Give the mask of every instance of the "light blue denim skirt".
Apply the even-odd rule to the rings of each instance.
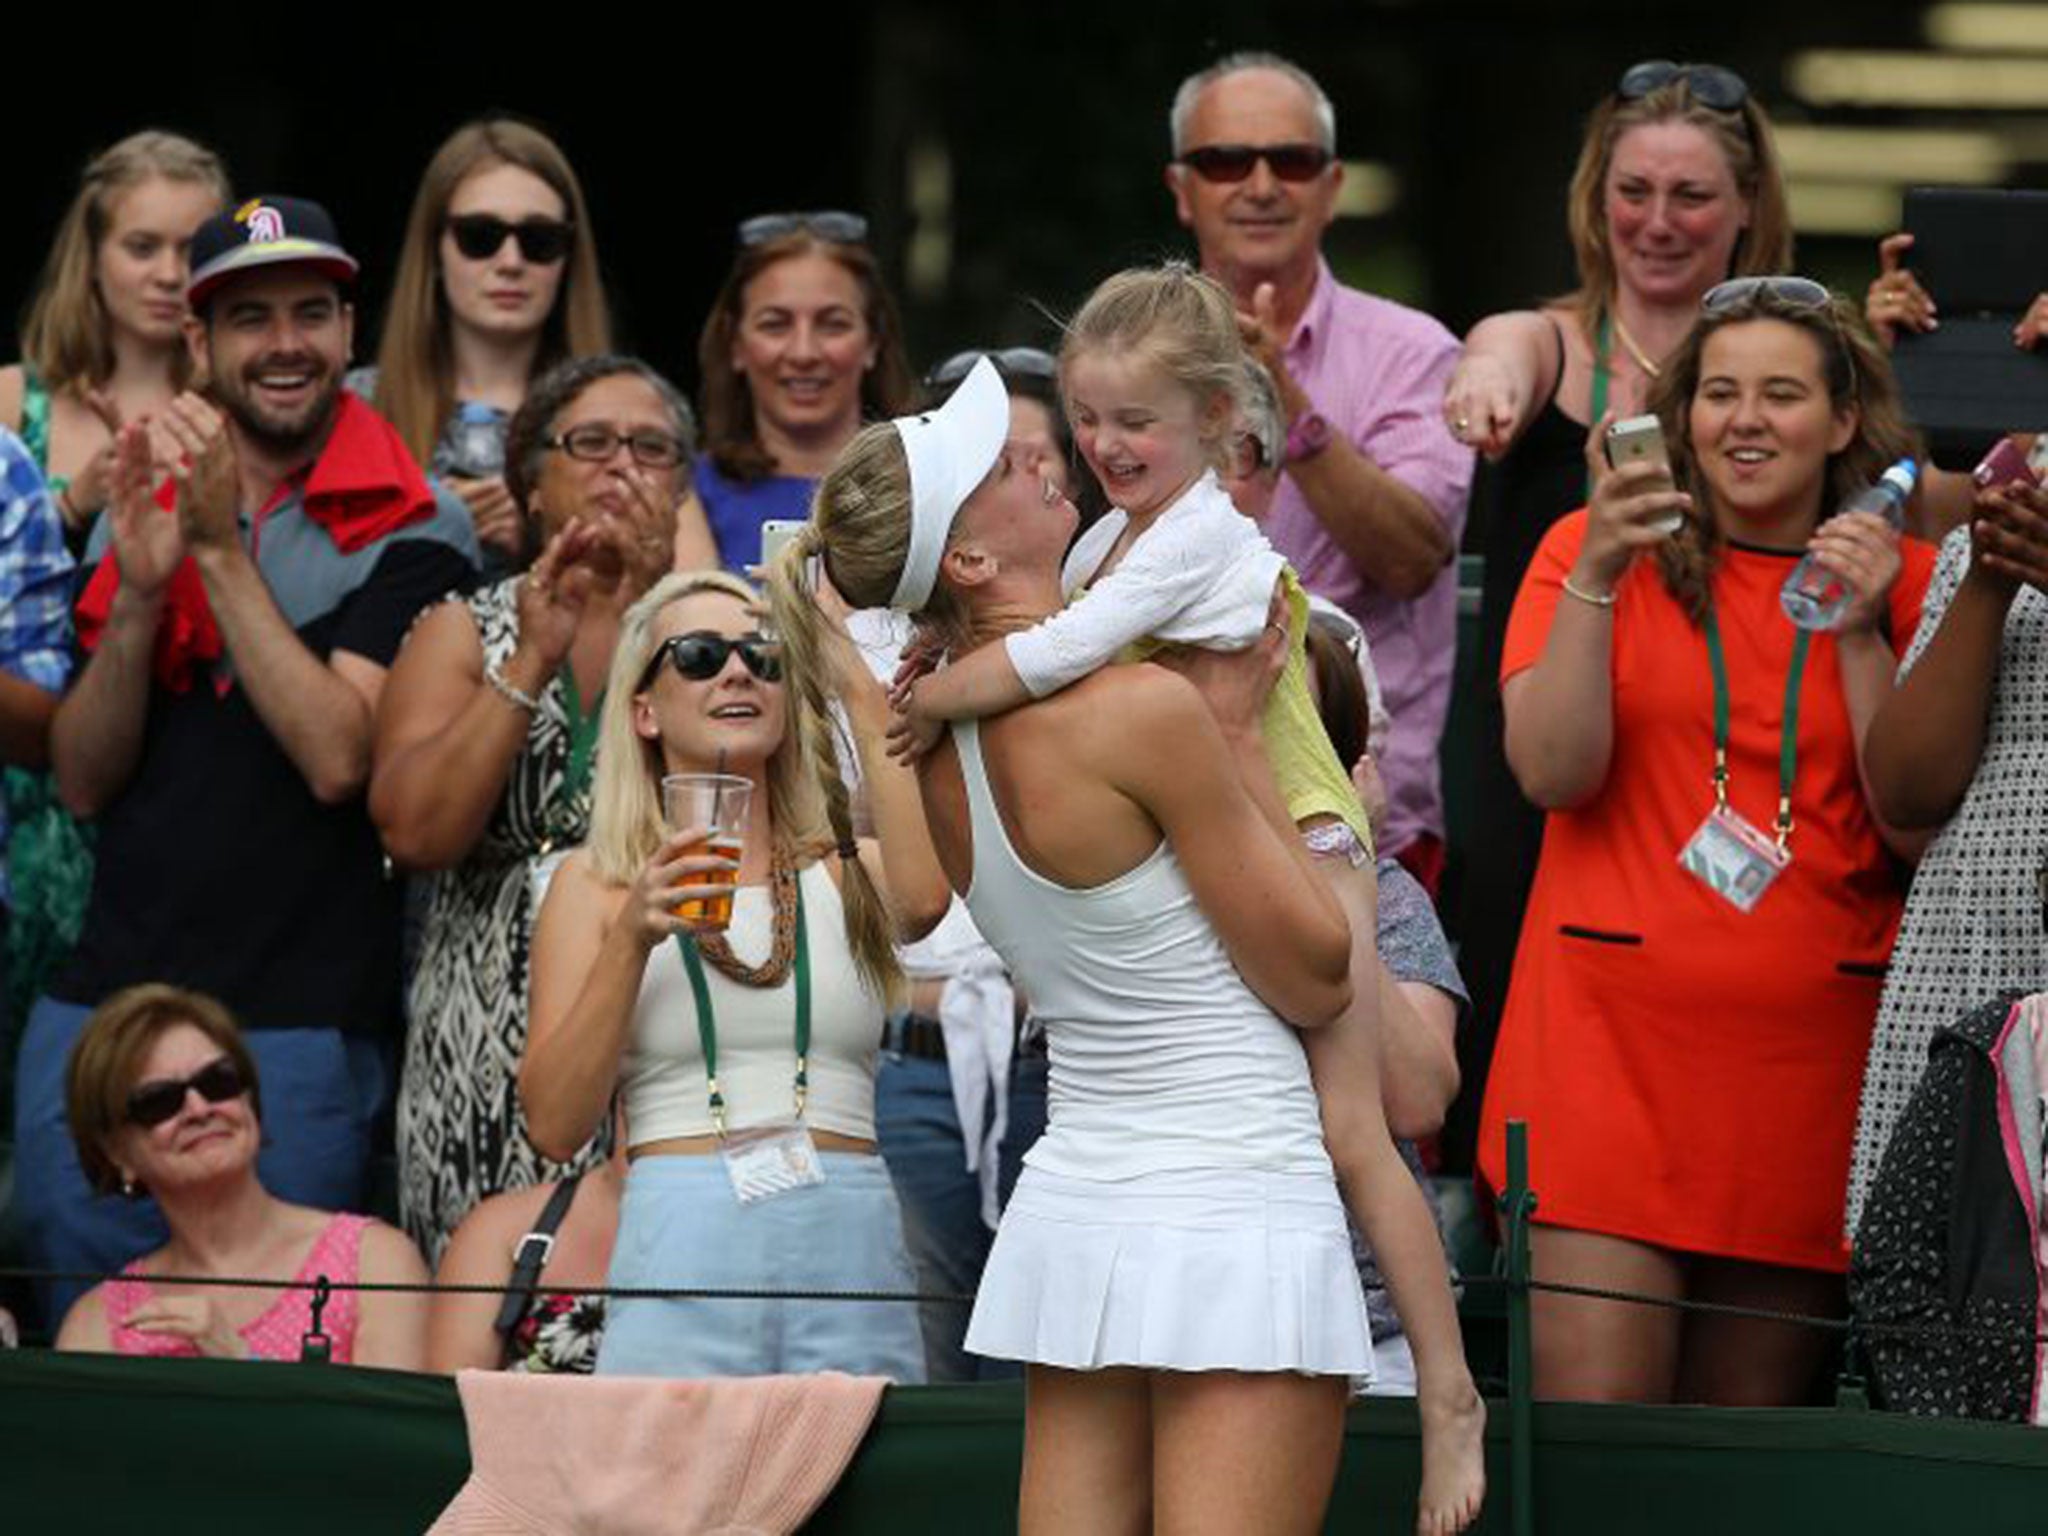
[[[822,1151],[825,1182],[743,1206],[734,1195],[722,1159],[714,1155],[655,1155],[633,1162],[627,1177],[608,1283],[614,1287],[916,1292],[916,1274],[904,1239],[900,1207],[880,1156]],[[676,1377],[742,1376],[834,1370],[922,1383],[926,1357],[915,1303],[812,1300],[612,1298],[596,1368],[600,1374]]]

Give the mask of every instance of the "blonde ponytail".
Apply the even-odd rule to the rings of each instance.
[[[894,950],[895,921],[886,901],[857,852],[850,794],[843,778],[836,721],[825,684],[832,666],[824,620],[809,587],[810,558],[821,548],[816,524],[803,528],[780,553],[766,576],[771,625],[783,648],[784,676],[791,689],[790,703],[804,752],[823,800],[823,811],[842,865],[841,891],[848,939],[859,974],[879,996],[894,999],[903,980]]]

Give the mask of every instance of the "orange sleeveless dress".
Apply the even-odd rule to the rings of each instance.
[[[1833,636],[1815,635],[1801,688],[1790,866],[1746,915],[1680,867],[1677,856],[1713,806],[1713,691],[1707,646],[1646,559],[1633,565],[1617,589],[1612,652],[1614,747],[1605,786],[1587,805],[1549,814],[1483,1110],[1479,1160],[1482,1183],[1495,1194],[1505,1186],[1504,1122],[1526,1120],[1538,1221],[1688,1252],[1835,1272],[1847,1267],[1840,1227],[1859,1086],[1883,975],[1901,912],[1904,878],[1880,840],[1863,794]],[[1785,687],[1795,632],[1777,601],[1794,556],[1726,547],[1712,587],[1730,675],[1730,805],[1762,830],[1775,824]],[[1503,682],[1538,661],[1587,528],[1583,509],[1554,525],[1538,549],[1513,609],[1503,655]],[[1911,640],[1935,558],[1931,546],[1907,539],[1888,621],[1895,654]]]

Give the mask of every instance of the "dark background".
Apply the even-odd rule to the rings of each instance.
[[[416,178],[437,142],[466,118],[500,108],[532,118],[557,136],[584,178],[622,341],[694,390],[696,333],[730,255],[733,224],[756,211],[820,207],[863,208],[904,300],[914,361],[921,365],[967,344],[1049,340],[1049,322],[1114,266],[1188,250],[1159,177],[1167,152],[1166,109],[1178,80],[1227,49],[1263,45],[1293,56],[1321,79],[1338,107],[1340,152],[1392,165],[1403,195],[1388,217],[1340,220],[1327,247],[1347,280],[1426,306],[1461,333],[1478,315],[1571,286],[1562,201],[1584,115],[1630,61],[1653,56],[1712,59],[1736,68],[1781,121],[1808,117],[1782,88],[1781,61],[1803,46],[1919,47],[1921,5],[1829,0],[1715,5],[1422,3],[1189,4],[974,9],[907,3],[828,10],[696,8],[654,16],[536,12],[532,22],[471,7],[404,16],[243,12],[240,21],[184,19],[145,41],[81,39],[82,53],[13,96],[7,238],[0,241],[0,319],[8,338],[85,158],[144,124],[177,128],[222,151],[241,194],[284,191],[325,201],[364,267],[357,351],[367,356]],[[950,261],[942,287],[912,293],[901,282],[916,228],[907,181],[915,148],[941,148],[951,168]],[[1859,289],[1874,265],[1868,238],[1802,240],[1800,266]]]

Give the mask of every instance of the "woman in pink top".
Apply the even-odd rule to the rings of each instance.
[[[291,1277],[299,1281],[411,1283],[428,1279],[423,1261],[403,1234],[370,1218],[283,1203],[263,1189],[256,1166],[261,1137],[255,1065],[227,1011],[209,996],[152,983],[125,989],[100,1005],[76,1043],[67,1068],[67,1112],[83,1170],[101,1192],[155,1197],[169,1227],[169,1240],[78,1300],[62,1323],[59,1349],[240,1359],[298,1359],[312,1320],[310,1289],[155,1284],[152,1276]],[[418,1370],[423,1363],[426,1295],[336,1290],[320,1317],[332,1361]]]

